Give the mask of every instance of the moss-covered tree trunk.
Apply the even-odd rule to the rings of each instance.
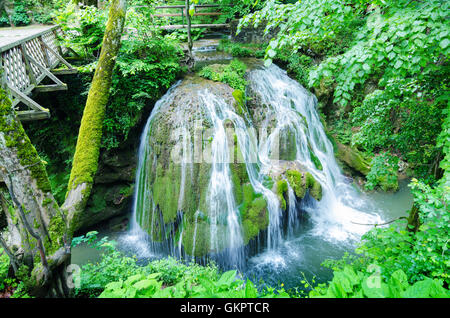
[[[12,203],[12,208],[7,208],[8,238],[0,240],[1,245],[11,254],[16,276],[25,283],[30,293],[35,296],[49,296],[64,297],[69,295],[66,267],[70,264],[70,244],[73,232],[78,228],[77,218],[83,212],[92,187],[93,179],[97,169],[104,114],[111,84],[112,73],[120,46],[126,11],[126,0],[113,0],[110,7],[109,16],[100,57],[87,100],[80,128],[66,200],[62,208],[59,207],[53,196],[45,167],[36,150],[31,143],[15,113],[11,103],[4,90],[0,87],[0,178],[6,183]]]
[[[91,191],[94,177],[97,172],[102,133],[104,115],[111,85],[113,69],[115,64],[116,57],[119,51],[125,19],[126,9],[126,0],[113,0],[110,7],[109,15],[99,60],[88,96],[81,123],[70,177],[68,187],[68,193],[63,208],[67,212],[71,233],[79,229],[80,225],[79,218],[85,207]]]
[[[9,232],[13,234],[17,233],[20,235],[12,235],[6,240],[1,240],[6,250],[13,251],[15,255],[13,261],[17,264],[16,273],[30,289],[33,294],[39,296],[51,292],[59,296],[67,296],[68,291],[60,281],[65,281],[65,273],[61,268],[70,258],[70,250],[66,232],[65,216],[56,202],[52,194],[45,167],[17,118],[5,91],[0,88],[0,175],[6,184],[14,207],[5,211],[7,213]]]

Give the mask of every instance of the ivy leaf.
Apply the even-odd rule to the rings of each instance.
[[[398,69],[403,65],[403,61],[399,59],[399,61],[398,59],[394,66],[394,68]]]
[[[445,39],[440,42],[440,47],[443,49],[447,48],[447,46],[448,46],[450,42],[449,39]]]
[[[269,49],[267,53],[270,58],[271,58],[275,57],[276,53],[276,51],[272,49]]]

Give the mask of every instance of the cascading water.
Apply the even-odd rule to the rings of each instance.
[[[313,224],[310,234],[329,241],[345,241],[358,237],[369,228],[354,223],[376,223],[381,219],[341,173],[334,156],[333,146],[327,137],[316,108],[317,99],[279,68],[273,65],[268,68],[252,70],[248,76],[249,89],[257,98],[264,115],[256,128],[248,109],[239,115],[234,106],[208,89],[197,90],[196,102],[199,108],[199,116],[210,124],[209,155],[207,160],[210,165],[209,179],[203,210],[198,209],[193,216],[194,228],[191,249],[186,249],[183,242],[190,233],[186,227],[187,217],[183,207],[188,200],[186,187],[190,187],[194,182],[194,167],[196,151],[192,140],[196,138],[188,126],[182,127],[181,134],[180,186],[177,193],[166,200],[177,200],[177,216],[175,221],[166,226],[154,199],[154,192],[149,185],[151,171],[159,164],[156,159],[157,149],[153,149],[149,142],[153,126],[158,124],[155,119],[166,105],[172,103],[178,83],[155,105],[141,137],[131,229],[124,241],[142,256],[162,254],[190,259],[195,254],[202,226],[209,226],[208,242],[210,256],[226,266],[244,267],[248,256],[244,247],[244,237],[242,219],[234,190],[230,165],[230,141],[226,127],[231,125],[242,156],[242,162],[253,190],[264,197],[268,214],[268,224],[265,241],[268,252],[283,248],[295,237],[299,222],[299,210],[307,211]],[[269,174],[289,161],[290,165],[300,167],[320,183],[322,190],[321,201],[316,201],[309,196],[297,201],[292,186],[288,183],[286,212],[281,208],[279,197],[265,183]],[[285,137],[292,141],[289,145],[292,154],[290,160],[279,160],[279,148],[286,148]],[[160,243],[152,240],[156,226],[161,226],[164,238]],[[142,228],[150,229],[147,233]]]
[[[257,92],[261,100],[260,103],[265,105],[266,118],[275,118],[276,124],[265,144],[260,144],[258,153],[263,173],[270,170],[273,164],[270,159],[271,146],[282,130],[287,129],[294,134],[294,146],[296,150],[295,160],[307,169],[322,186],[322,199],[311,208],[310,214],[315,224],[314,230],[316,234],[333,239],[344,240],[350,238],[355,238],[366,231],[367,227],[353,224],[352,220],[367,224],[380,222],[379,216],[375,213],[366,213],[361,211],[370,211],[374,208],[367,205],[367,201],[362,199],[342,174],[334,156],[333,146],[326,134],[316,108],[317,101],[315,96],[311,94],[298,83],[287,76],[286,72],[273,65],[269,68],[256,70],[250,73],[248,80],[251,90]],[[270,222],[274,233],[280,230],[277,222]],[[322,169],[317,168],[313,159],[312,154],[316,156],[320,163]],[[280,218],[279,212],[274,212],[274,218]]]

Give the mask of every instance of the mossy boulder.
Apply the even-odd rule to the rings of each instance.
[[[322,187],[318,181],[313,177],[311,173],[305,171],[303,167],[296,162],[283,162],[278,169],[272,169],[270,173],[273,178],[277,180],[273,185],[272,191],[277,194],[282,210],[287,210],[287,200],[288,184],[293,190],[297,199],[303,199],[307,193],[319,202],[322,198]]]
[[[207,138],[208,131],[213,124],[202,101],[202,93],[207,90],[234,107],[239,114],[238,108],[245,112],[245,97],[242,91],[235,89],[224,83],[211,81],[197,76],[188,76],[172,92],[169,99],[162,103],[158,112],[154,115],[149,130],[148,145],[150,149],[145,168],[147,172],[144,177],[148,193],[140,193],[142,205],[138,212],[137,218],[142,228],[152,235],[153,240],[162,241],[167,239],[168,229],[177,233],[177,241],[182,234],[182,244],[186,254],[198,257],[226,248],[227,225],[218,223],[215,241],[219,242],[219,246],[211,246],[208,194],[212,167],[211,162],[203,157],[213,137]],[[268,215],[264,198],[254,192],[249,180],[246,168],[234,129],[233,121],[224,122],[225,129],[230,132],[228,142],[234,144],[233,162],[228,163],[236,207],[240,213],[244,244],[246,244],[268,226]],[[200,139],[202,143],[200,151],[194,147]],[[152,196],[153,202],[144,199]],[[182,212],[182,221],[177,220]]]
[[[354,170],[366,176],[370,170],[370,164],[363,156],[359,151],[349,146],[340,143],[335,140],[337,147],[336,158]]]

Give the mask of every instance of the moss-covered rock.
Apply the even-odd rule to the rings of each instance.
[[[303,199],[309,189],[309,195],[318,201],[322,200],[322,188],[320,184],[309,172],[305,172],[301,170],[293,168],[285,170],[277,176],[278,180],[274,185],[272,190],[276,193],[278,198],[280,202],[280,205],[283,210],[287,210],[287,200],[286,202],[288,188],[288,184],[290,185],[298,199]],[[290,166],[293,167],[294,163]]]
[[[351,168],[360,173],[364,175],[368,174],[370,170],[370,166],[369,162],[365,159],[359,151],[349,146],[344,145],[336,141],[337,148],[336,157],[339,160],[344,163]]]
[[[152,235],[153,240],[162,241],[168,238],[165,234],[171,229],[182,236],[182,244],[186,253],[197,257],[212,252],[219,252],[211,245],[208,195],[212,164],[202,156],[212,140],[206,135],[212,124],[203,104],[201,94],[205,89],[222,98],[241,115],[246,112],[244,92],[220,82],[214,82],[195,76],[189,76],[171,93],[170,98],[155,114],[149,129],[148,145],[151,149],[145,165],[146,172],[145,179],[149,193],[140,193],[142,205],[138,212],[137,218],[142,228]],[[228,142],[234,144],[232,156],[233,160],[229,165],[235,203],[240,213],[244,243],[246,244],[268,226],[268,214],[265,201],[261,194],[256,194],[250,183],[240,147],[234,130],[233,121],[224,122],[225,129],[230,133]],[[218,222],[215,241],[219,242],[218,250],[226,248],[227,226]],[[202,148],[200,152],[193,146],[202,141]],[[191,150],[185,152],[187,161],[183,164],[183,148]],[[179,225],[178,213],[182,211],[183,219]],[[145,201],[145,197],[150,198],[154,199]]]

